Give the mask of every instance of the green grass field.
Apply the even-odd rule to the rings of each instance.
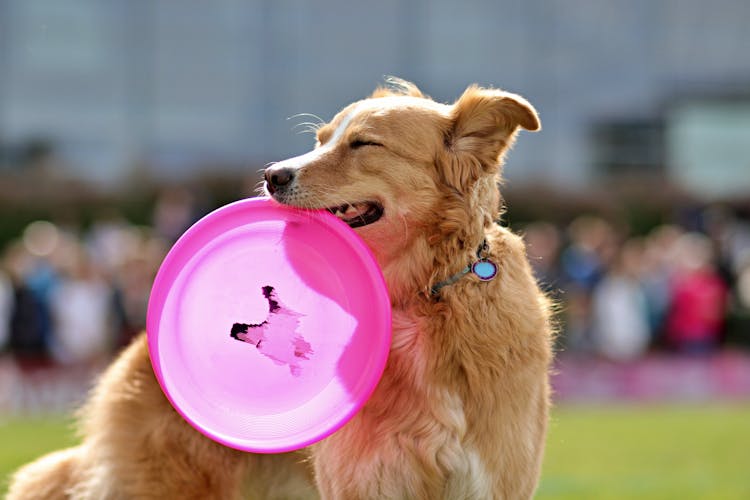
[[[677,499],[750,499],[750,405],[711,405],[707,406],[620,406],[598,407],[563,406],[554,411],[549,437],[543,477],[537,499]],[[67,446],[75,442],[69,420],[62,418],[31,419],[0,422],[0,477],[4,478],[0,493],[5,491],[8,474],[18,466],[49,450]]]
[[[543,476],[537,499],[637,499],[750,499],[750,406],[711,405],[703,406],[603,407],[599,408],[561,407],[554,412],[549,435]]]

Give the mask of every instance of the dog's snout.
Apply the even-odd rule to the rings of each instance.
[[[264,174],[268,189],[273,194],[277,189],[288,185],[294,178],[294,169],[287,167],[278,167],[274,166],[266,169]]]

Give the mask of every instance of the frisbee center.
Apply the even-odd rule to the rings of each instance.
[[[301,374],[301,360],[309,360],[313,350],[311,344],[305,340],[297,330],[300,325],[299,319],[304,316],[288,307],[279,299],[274,287],[267,285],[262,287],[262,291],[269,304],[267,318],[259,324],[234,323],[230,332],[230,336],[239,341],[254,345],[260,353],[279,365],[288,365],[292,375],[297,376]]]

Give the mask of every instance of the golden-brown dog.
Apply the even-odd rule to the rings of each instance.
[[[551,335],[549,304],[532,277],[521,239],[495,223],[500,207],[498,184],[503,156],[520,128],[537,131],[540,123],[532,106],[518,95],[472,86],[451,106],[427,99],[413,84],[397,81],[394,88],[377,90],[370,98],[351,104],[318,130],[318,146],[307,154],[275,164],[266,171],[266,190],[280,203],[308,208],[326,208],[353,226],[372,249],[386,277],[393,309],[393,344],[383,378],[366,406],[338,432],[298,454],[267,456],[245,454],[217,445],[189,427],[166,402],[152,373],[144,338],[138,339],[103,376],[83,412],[83,443],[78,447],[50,455],[21,469],[15,476],[9,498],[221,498],[440,499],[520,499],[532,497],[540,472],[549,407],[548,373]],[[497,266],[497,276],[486,282],[464,268],[480,260],[489,260]]]

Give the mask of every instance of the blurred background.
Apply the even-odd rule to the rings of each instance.
[[[472,82],[523,94],[538,109],[544,128],[539,134],[522,134],[507,162],[504,193],[508,206],[503,222],[525,236],[531,260],[542,286],[560,302],[555,405],[539,498],[750,498],[750,242],[750,4],[745,0],[630,0],[507,1],[385,0],[371,2],[281,0],[127,0],[0,0],[0,478],[42,452],[75,442],[69,416],[106,363],[144,326],[150,284],[167,249],[193,221],[219,205],[254,194],[264,164],[308,151],[314,141],[308,122],[329,119],[343,106],[370,93],[389,74],[410,80],[438,101],[451,102]]]

